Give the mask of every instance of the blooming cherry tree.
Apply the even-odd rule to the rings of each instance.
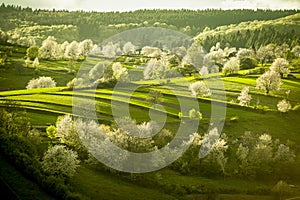
[[[288,112],[291,108],[291,104],[286,99],[282,99],[284,100],[279,101],[277,105],[278,111],[283,112],[283,113]]]
[[[282,83],[281,81],[280,74],[272,70],[270,70],[261,75],[256,81],[256,89],[263,90],[265,90],[267,95],[272,90],[279,90]]]
[[[209,88],[207,86],[203,81],[199,81],[194,83],[193,83],[189,86],[189,90],[191,91],[193,96],[201,96],[206,97],[211,96],[211,92]]]
[[[249,96],[249,87],[244,87],[241,92],[237,99],[238,99],[239,103],[239,105],[243,106],[247,106],[249,105],[252,98],[250,94]]]

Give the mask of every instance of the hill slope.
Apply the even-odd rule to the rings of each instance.
[[[202,32],[195,37],[195,39],[202,43],[206,49],[209,49],[218,42],[220,42],[223,44],[228,43],[232,46],[239,47],[253,47],[257,49],[261,45],[265,45],[270,43],[281,44],[286,43],[290,45],[296,45],[300,39],[300,15],[298,12],[297,14],[273,20],[262,21],[254,20],[256,21],[243,22],[239,24],[233,24],[225,26],[221,26],[211,30],[207,30]]]
[[[99,42],[113,35],[126,30],[141,27],[153,26],[166,28],[179,31],[189,35],[194,36],[208,27],[212,29],[223,25],[236,24],[242,22],[256,20],[270,20],[298,13],[298,10],[277,10],[275,11],[269,10],[188,10],[184,9],[180,10],[162,10],[158,9],[150,10],[139,10],[131,12],[107,12],[61,11],[33,10],[30,8],[24,8],[1,4],[0,9],[0,29],[14,36],[16,40],[22,38],[30,37],[35,39],[38,45],[50,34],[56,37],[59,42],[77,40],[81,40],[89,38],[95,42]]]

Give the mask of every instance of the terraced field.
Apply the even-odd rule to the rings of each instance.
[[[159,90],[163,95],[162,104],[167,114],[169,123],[171,123],[179,121],[178,114],[182,109],[188,111],[192,107],[181,108],[176,95],[180,98],[186,99],[187,103],[184,105],[189,105],[188,101],[194,100],[187,88],[187,81],[182,79],[171,79],[170,84],[166,85],[159,85],[159,81],[143,81],[135,82],[135,86],[138,90],[132,91],[132,87],[127,87],[116,90],[112,88],[107,88],[94,90],[81,90],[73,92],[62,87],[47,89],[38,89],[1,92],[1,103],[11,99],[16,105],[26,109],[32,121],[33,125],[43,126],[54,123],[58,115],[72,113],[72,101],[73,95],[82,100],[93,98],[96,100],[96,110],[98,118],[101,123],[110,123],[113,118],[112,113],[111,104],[117,104],[121,107],[129,105],[131,117],[139,121],[145,121],[149,120],[149,110],[152,106],[147,100],[148,94],[150,90]],[[293,111],[283,116],[277,111],[277,102],[283,98],[287,98],[295,108],[299,104],[300,84],[299,79],[289,80],[283,80],[283,89],[270,95],[266,95],[261,91],[255,90],[255,79],[252,77],[227,77],[222,79],[226,93],[227,113],[225,124],[224,131],[228,131],[233,135],[238,135],[249,129],[249,124],[254,123],[256,124],[254,131],[260,132],[267,131],[279,137],[285,137],[284,132],[297,135],[295,131],[299,124],[290,125],[297,120],[290,120],[288,126],[285,126],[287,119],[296,119],[299,115],[299,111]],[[211,99],[198,98],[199,108],[203,114],[204,118],[201,123],[200,129],[204,130],[209,123],[211,111]],[[246,108],[237,105],[236,100],[241,90],[245,86],[250,86],[250,93],[252,96],[251,106]],[[223,94],[218,88],[212,88],[215,97],[212,101],[217,103],[220,108],[225,105],[223,100],[218,99],[218,93]],[[265,124],[274,123],[274,120],[283,125],[278,127],[268,126]],[[236,126],[230,120],[234,117],[238,117],[238,122]],[[172,90],[172,85],[176,85],[176,94]],[[291,91],[288,98],[285,93],[289,90]],[[258,101],[260,106],[256,107]]]

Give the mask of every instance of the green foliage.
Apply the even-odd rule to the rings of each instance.
[[[297,10],[278,10],[274,11],[270,10],[215,10],[211,9],[207,10],[164,10],[160,9],[146,10],[139,10],[132,12],[109,12],[57,11],[36,10],[34,11],[30,8],[17,8],[14,6],[6,6],[1,7],[0,22],[4,31],[10,31],[10,35],[19,36],[15,39],[21,44],[29,45],[28,35],[32,36],[35,42],[40,45],[42,40],[46,39],[47,36],[52,35],[59,40],[57,42],[80,40],[90,38],[97,44],[110,36],[129,29],[134,28],[152,26],[156,26],[166,28],[173,30],[181,31],[186,34],[193,36],[202,31],[216,28],[221,25],[226,25],[255,20],[266,20],[275,19],[297,13]],[[232,38],[231,40],[238,44],[243,43],[239,40]],[[253,34],[244,36],[248,37],[255,41]],[[5,41],[5,34],[2,39]],[[232,37],[232,34],[228,34]],[[214,45],[216,42],[212,42]]]
[[[180,73],[184,75],[187,74],[190,76],[193,76],[191,75],[197,73],[197,69],[193,66],[195,65],[189,64],[185,64],[185,65],[178,67],[177,68],[177,69]]]
[[[39,56],[39,47],[35,46],[33,46],[29,47],[26,51],[26,56],[31,60],[33,60]]]
[[[163,97],[163,96],[161,92],[156,90],[151,90],[148,94],[148,96],[146,100],[151,104],[155,106],[155,104],[160,104],[163,100],[162,101]]]
[[[249,58],[250,57],[246,58],[242,58],[240,61],[240,69],[252,69],[257,67],[258,65],[257,60],[253,58]]]
[[[295,160],[295,154],[291,151],[289,147],[279,143],[277,140],[273,141],[271,136],[267,134],[260,135],[259,137],[248,132],[240,139],[242,139],[236,151],[236,154],[239,167],[238,172],[240,176],[250,178],[255,178],[262,179],[267,177],[272,174],[275,177],[288,177],[287,173],[283,169],[294,164]],[[277,167],[271,167],[275,165]]]
[[[21,135],[26,136],[28,133],[30,129],[30,124],[28,120],[27,115],[25,112],[10,112],[5,109],[1,108],[0,111],[0,127],[4,133],[11,135]]]
[[[159,147],[157,148],[161,148],[165,146],[171,141],[174,136],[172,132],[167,129],[162,129],[161,131],[154,136],[154,139],[153,137],[155,144]]]
[[[52,139],[56,138],[57,130],[55,126],[51,125],[52,126],[47,127],[46,131],[47,135],[50,139]]]
[[[201,33],[196,37],[199,42],[201,42],[206,49],[210,49],[212,46],[218,42],[224,44],[228,43],[233,46],[237,47],[248,48],[252,48],[259,49],[260,47],[270,43],[278,44],[280,45],[285,43],[289,45],[295,45],[294,43],[299,40],[299,38],[296,33],[299,32],[299,12],[297,14],[282,18],[271,20],[260,21],[256,20],[252,21],[244,22],[234,25],[221,26],[215,29],[206,31]]]
[[[189,110],[189,118],[192,120],[201,120],[203,117],[202,113],[199,111],[194,110],[196,109],[193,109]]]
[[[31,178],[38,181],[41,175],[40,168],[40,163],[37,158],[37,154],[36,150],[33,145],[32,145],[28,139],[22,136],[14,135],[7,135],[5,134],[0,136],[1,143],[0,148],[1,152],[3,152],[6,157],[13,162],[18,169],[21,170],[31,177]]]

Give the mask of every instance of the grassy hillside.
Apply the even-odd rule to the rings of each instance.
[[[226,89],[227,99],[228,102],[237,98],[242,87],[245,86],[250,86],[251,95],[253,96],[252,106],[256,105],[256,99],[260,99],[261,108],[256,108],[252,107],[246,108],[240,106],[232,103],[228,103],[226,120],[223,132],[227,134],[232,142],[243,135],[245,131],[251,131],[256,134],[268,133],[275,139],[279,139],[286,144],[289,141],[296,144],[300,143],[299,131],[300,127],[298,122],[300,111],[292,111],[284,115],[276,111],[276,105],[278,101],[284,94],[285,89],[289,89],[292,91],[289,99],[293,106],[299,104],[300,84],[299,79],[289,80],[283,80],[284,90],[267,96],[253,89],[255,85],[255,79],[251,77],[229,77],[222,79]],[[44,128],[49,124],[54,124],[57,116],[72,112],[72,91],[67,91],[62,88],[44,89],[20,90],[1,92],[1,102],[8,100],[12,100],[19,106],[26,109],[33,125],[39,128]],[[72,187],[77,191],[90,197],[93,199],[99,196],[112,199],[122,199],[124,196],[138,199],[145,195],[154,199],[160,197],[164,199],[174,198],[170,196],[165,196],[157,191],[155,186],[148,185],[144,188],[138,185],[148,183],[145,180],[140,183],[139,181],[131,183],[127,179],[123,180],[119,180],[119,178],[83,165],[79,170],[78,173],[71,182]],[[273,180],[259,182],[245,181],[228,178],[224,180],[212,179],[208,179],[201,177],[187,176],[183,176],[171,170],[161,170],[153,174],[145,175],[147,180],[152,182],[152,176],[160,176],[158,184],[161,184],[164,192],[168,193],[167,185],[171,184],[179,188],[197,188],[201,186],[209,190],[210,187],[218,188],[219,193],[224,194],[232,193],[237,194],[258,194],[266,195],[275,183]],[[176,132],[174,124],[179,121],[177,115],[180,110],[176,100],[176,96],[172,95],[164,86],[153,86],[154,81],[141,81],[134,84],[143,84],[143,87],[135,91],[129,102],[132,117],[140,121],[148,120],[148,111],[150,104],[146,101],[147,93],[150,89],[155,89],[161,91],[163,95],[163,104],[168,114],[168,121],[165,127]],[[83,90],[75,94],[84,97],[93,96],[96,98],[96,108],[100,123],[110,123],[113,118],[111,113],[110,102],[112,98],[113,89],[97,89],[94,96],[90,90]],[[204,116],[203,120],[201,121],[200,132],[205,131],[209,123],[210,109],[210,102],[203,99],[199,99],[199,107]],[[255,196],[219,195],[224,199],[240,198],[257,199],[268,199],[268,197],[260,196]],[[118,93],[119,97],[113,99],[126,106],[128,95],[125,91]],[[299,171],[294,171],[295,179],[289,183],[298,185]],[[170,79],[183,87],[186,87],[181,79]],[[193,194],[185,196],[186,199],[202,197],[192,193]],[[182,90],[181,95],[188,97],[191,95],[186,91]],[[183,196],[179,189],[173,195]],[[300,160],[298,155],[296,163],[300,164]],[[112,192],[114,188],[118,188],[117,192]],[[295,195],[300,191],[295,190]]]
[[[220,120],[216,126],[225,123],[222,131],[229,147],[225,154],[227,166],[222,169],[218,168],[222,158],[218,157],[215,166],[213,160],[199,158],[199,146],[192,146],[174,163],[158,171],[142,174],[119,172],[89,158],[73,146],[67,146],[71,149],[78,151],[81,161],[80,166],[74,176],[65,180],[60,186],[66,184],[71,191],[81,195],[82,199],[226,199],[244,199],[251,200],[260,199],[271,200],[279,194],[272,190],[279,180],[284,180],[288,186],[287,197],[300,197],[300,133],[300,74],[293,70],[290,77],[282,78],[282,85],[280,90],[267,93],[256,89],[256,80],[262,73],[251,73],[257,69],[265,70],[272,64],[267,62],[264,69],[260,63],[256,69],[244,70],[227,77],[220,73],[209,74],[207,81],[215,98],[197,97],[196,102],[202,115],[198,129],[199,137],[203,138],[212,122],[213,108],[222,110],[226,105],[226,115],[224,119],[219,115],[214,116]],[[118,56],[113,63],[118,61],[127,69],[134,69],[128,73],[132,81],[117,89],[108,83],[101,84],[94,90],[85,88],[74,91],[66,87],[67,83],[75,77],[77,73],[69,73],[68,60],[41,60],[37,70],[30,64],[25,66],[24,58],[27,48],[19,46],[1,46],[1,49],[9,48],[11,52],[4,66],[0,68],[0,108],[25,110],[33,128],[39,130],[30,132],[25,136],[10,134],[5,135],[4,126],[0,128],[0,141],[17,141],[23,137],[24,143],[20,142],[20,152],[14,152],[10,145],[1,144],[0,148],[7,148],[6,154],[14,162],[11,156],[20,154],[16,160],[18,167],[29,158],[39,163],[47,149],[61,142],[58,138],[47,138],[46,128],[56,123],[58,117],[73,113],[74,96],[83,102],[78,107],[85,110],[91,98],[95,99],[95,111],[100,124],[111,125],[111,132],[114,133],[115,119],[121,115],[123,108],[129,107],[130,116],[139,123],[149,121],[151,114],[167,113],[164,128],[168,129],[174,138],[181,121],[187,124],[193,121],[188,112],[195,107],[191,104],[194,98],[188,88],[190,84],[204,79],[197,73],[185,77],[154,80],[143,80],[143,67],[146,61],[140,61],[147,57],[139,54]],[[298,38],[300,14],[295,11],[220,11],[163,11],[157,10],[120,13],[96,13],[57,11],[46,11],[15,8],[5,8],[0,15],[20,19],[20,13],[27,13],[24,20],[10,21],[4,28],[12,33],[21,32],[26,36],[31,36],[42,39],[46,34],[56,34],[64,29],[60,40],[91,37],[97,38],[99,33],[103,37],[126,29],[147,25],[143,20],[148,20],[151,26],[159,20],[158,26],[170,28],[193,34],[207,26],[211,26],[195,38],[208,49],[217,42],[224,44],[228,42],[233,46],[254,47],[271,42],[282,43],[296,43]],[[253,146],[252,150],[271,146],[271,151],[257,156],[255,162],[259,162],[269,155],[274,157],[282,143],[296,155],[292,164],[280,170],[281,165],[264,166],[274,173],[263,175],[251,174],[251,164],[249,174],[240,174],[241,165],[237,157],[237,150],[245,139],[246,143],[249,136],[249,147]],[[12,170],[10,184],[17,188],[20,183],[24,183],[17,192],[22,196],[36,195],[38,200],[50,198],[34,184],[24,178],[24,174],[19,174]],[[52,88],[25,89],[29,79],[50,75],[58,84]],[[240,106],[237,99],[245,85],[249,87],[252,98],[249,106]],[[149,98],[149,91],[157,91],[161,96],[160,103],[164,109],[158,108],[153,111]],[[277,103],[285,98],[291,103],[292,109],[286,113],[278,112]],[[272,137],[272,144],[260,145],[258,137],[266,133]],[[104,58],[98,55],[88,60],[87,65],[94,65]],[[29,143],[37,152],[34,156],[26,155],[26,147]],[[10,164],[0,158],[2,172],[10,168]],[[84,25],[87,19],[92,16],[105,18],[100,22],[90,20]],[[222,93],[217,80],[221,81],[224,86],[225,99],[222,98]],[[76,72],[82,64],[82,60],[77,60],[74,67]],[[112,103],[118,105],[119,110],[113,115]],[[0,178],[7,182],[9,176],[0,172]],[[216,23],[210,20],[222,18],[227,22]],[[234,13],[232,20],[225,19],[228,13]],[[210,18],[207,25],[198,20]],[[263,21],[239,22],[253,19],[252,17]],[[45,20],[51,16],[53,27]],[[181,106],[178,97],[184,99],[185,105]],[[181,12],[183,17],[177,22],[177,14]],[[91,27],[104,28],[101,33]],[[186,26],[191,26],[191,31],[187,32]],[[261,13],[273,13],[269,17]],[[183,110],[183,118],[178,114]],[[186,22],[185,21],[189,16],[194,16]],[[28,192],[27,183],[32,190]],[[20,22],[24,27],[16,26]],[[120,21],[124,20],[124,24],[120,25]],[[293,15],[278,19],[289,14]],[[275,173],[278,166],[279,174]],[[118,19],[121,15],[125,19]],[[215,27],[223,24],[227,26]],[[88,34],[85,30],[92,30]],[[248,15],[254,12],[254,16]],[[130,24],[133,20],[136,24]]]

